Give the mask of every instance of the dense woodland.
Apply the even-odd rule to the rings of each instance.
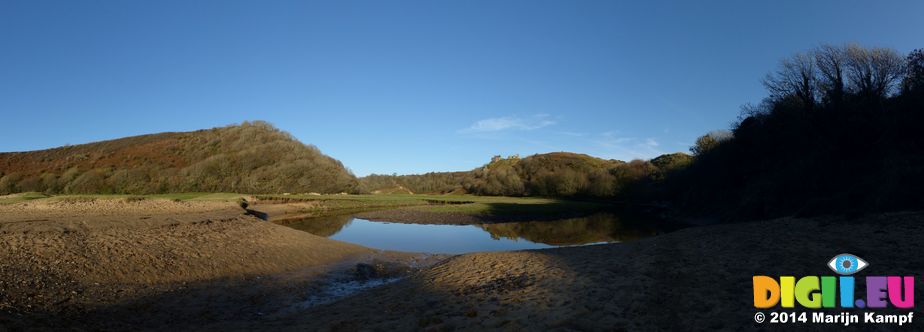
[[[629,162],[602,159],[582,154],[563,152],[556,152],[525,157],[511,156],[506,158],[496,156],[486,165],[468,172],[429,173],[422,175],[371,175],[360,179],[361,187],[370,192],[398,192],[402,190],[415,193],[469,193],[482,195],[565,197],[576,198],[612,198],[633,199],[650,195],[661,187],[669,176],[692,162],[693,157],[684,153],[666,154],[648,161],[634,160]]]
[[[154,134],[32,152],[0,153],[0,194],[30,191],[53,193],[129,193],[136,194],[193,191],[215,191],[261,193],[465,193],[489,195],[563,197],[663,203],[686,215],[758,218],[798,214],[883,211],[924,207],[924,197],[917,192],[924,183],[924,51],[916,50],[904,57],[892,49],[826,45],[782,60],[779,67],[763,80],[769,94],[760,104],[743,106],[741,118],[728,130],[713,131],[699,138],[688,154],[675,152],[649,160],[617,161],[564,152],[527,156],[494,157],[484,166],[471,171],[401,175],[372,175],[357,179],[340,163],[262,121],[195,132]]]
[[[361,192],[381,194],[406,194],[423,193],[438,194],[463,193],[461,185],[470,174],[469,172],[433,172],[429,173],[416,175],[381,175],[373,174],[359,179]]]
[[[153,134],[31,152],[0,153],[0,194],[35,191],[53,194],[119,193],[130,194],[145,194],[175,192],[230,192],[263,193],[300,192],[334,193],[355,191],[358,185],[354,176],[338,161],[323,154],[315,147],[303,144],[289,135],[264,122],[246,122],[240,125],[190,132]]]

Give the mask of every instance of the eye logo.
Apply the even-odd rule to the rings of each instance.
[[[850,275],[856,273],[865,268],[869,265],[866,261],[854,255],[845,253],[836,256],[828,262],[828,266],[836,273],[843,275]]]
[[[797,277],[790,275],[776,278],[762,275],[753,276],[753,296],[755,308],[771,308],[779,305],[784,308],[794,308],[797,304],[805,308],[817,309],[826,308],[866,308],[875,309],[892,307],[905,309],[914,307],[914,282],[915,276],[908,275],[904,276],[896,275],[855,277],[855,274],[869,266],[868,262],[852,254],[843,253],[832,258],[826,265],[839,276],[809,276]],[[856,292],[861,284],[866,287]],[[864,283],[857,283],[858,278]]]

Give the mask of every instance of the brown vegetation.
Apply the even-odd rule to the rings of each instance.
[[[460,185],[469,174],[469,172],[433,172],[429,173],[416,175],[386,175],[372,174],[359,179],[360,187],[363,192],[376,193],[384,193],[388,194],[395,193],[421,193],[442,194],[451,193],[460,189]]]
[[[0,153],[0,194],[35,191],[49,193],[88,194],[112,193],[131,194],[144,194],[174,192],[236,192],[259,193],[300,192],[334,193],[355,191],[357,184],[356,179],[339,161],[324,155],[315,147],[300,143],[290,135],[275,128],[267,123],[258,121],[232,126],[187,132],[153,134],[31,152]]]

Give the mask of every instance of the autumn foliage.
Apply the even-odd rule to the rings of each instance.
[[[232,126],[187,132],[164,133],[138,136],[31,152],[0,153],[0,194],[33,191],[51,193],[85,194],[94,193],[146,194],[174,192],[233,192],[256,193],[307,192],[332,193],[355,191],[358,184],[354,176],[338,161],[323,154],[313,146],[303,144],[267,123],[256,121]]]

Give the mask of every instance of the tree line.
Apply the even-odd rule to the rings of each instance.
[[[634,160],[629,162],[602,159],[583,154],[556,152],[554,153],[538,154],[522,158],[516,155],[507,157],[496,156],[483,166],[467,172],[429,173],[422,175],[371,175],[360,179],[361,187],[370,192],[385,190],[399,186],[415,193],[468,193],[480,195],[509,196],[532,196],[586,198],[615,198],[632,199],[657,189],[670,174],[690,163],[693,157],[684,153],[667,154],[650,160]]]
[[[769,94],[760,104],[743,106],[740,120],[720,137],[700,137],[693,162],[686,168],[672,177],[657,198],[669,201],[683,213],[694,215],[719,215],[728,219],[777,217],[786,215],[886,211],[924,207],[924,198],[917,190],[924,182],[924,131],[920,130],[924,122],[924,51],[916,50],[905,56],[889,48],[865,48],[855,44],[838,46],[826,45],[783,59],[777,69],[767,75],[763,82]]]

